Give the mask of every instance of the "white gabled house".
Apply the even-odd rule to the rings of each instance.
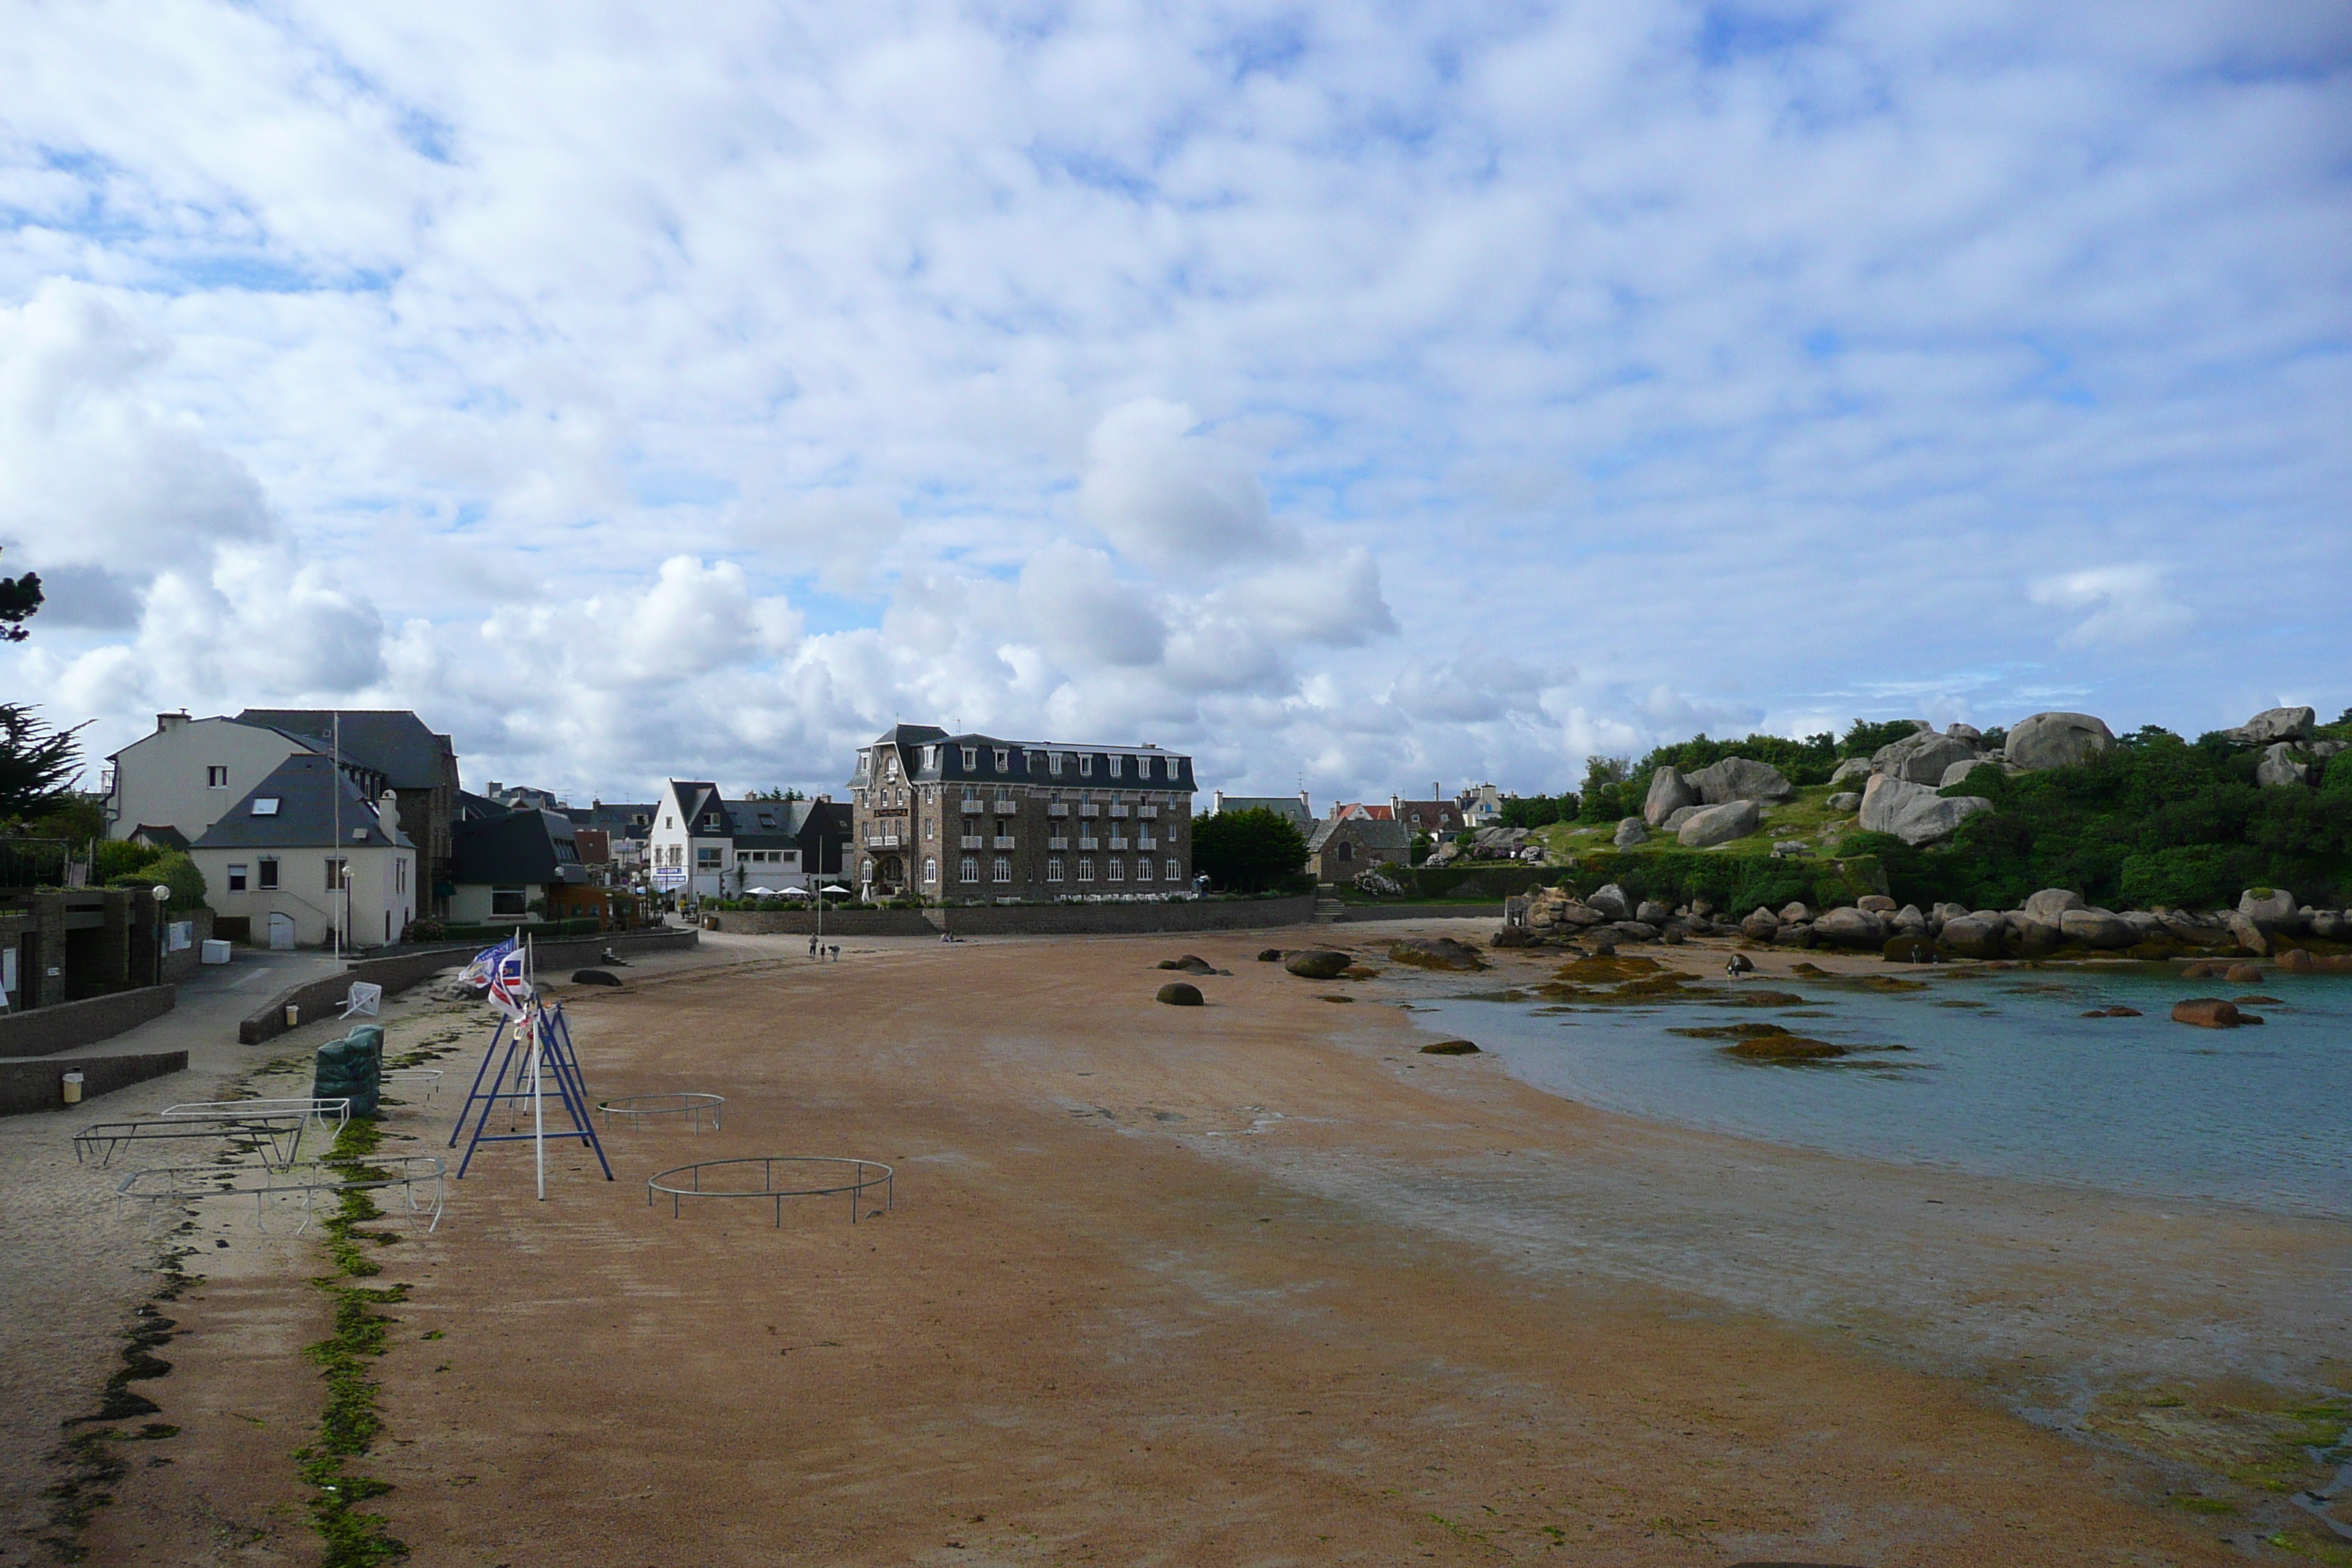
[[[306,752],[289,756],[219,816],[190,847],[189,854],[204,876],[215,921],[244,921],[251,941],[274,947],[326,944],[340,931],[344,945],[370,947],[396,941],[415,915],[418,900],[418,853],[399,826],[399,802],[390,791],[373,800],[326,756]]]
[[[810,887],[824,877],[839,875],[850,831],[851,810],[822,796],[814,800],[723,799],[714,783],[670,780],[655,805],[646,841],[646,872],[656,892],[702,898],[740,898],[748,889]]]

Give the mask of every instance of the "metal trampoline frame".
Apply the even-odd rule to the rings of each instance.
[[[309,1118],[298,1112],[251,1114],[183,1114],[161,1118],[93,1123],[78,1131],[72,1141],[78,1164],[95,1154],[95,1164],[103,1169],[123,1145],[162,1139],[225,1138],[245,1137],[256,1140],[255,1150],[266,1140],[274,1168],[290,1167],[298,1156]]]
[[[326,1098],[282,1098],[184,1103],[169,1106],[157,1114],[163,1118],[186,1118],[244,1115],[251,1116],[299,1115],[318,1121],[322,1127],[331,1117],[338,1133],[352,1117],[352,1100],[346,1097]]]
[[[877,1184],[886,1190],[886,1209],[895,1209],[894,1169],[887,1164],[860,1158],[837,1156],[749,1156],[698,1163],[660,1172],[647,1180],[649,1207],[660,1194],[673,1198],[673,1218],[678,1216],[683,1201],[689,1199],[772,1199],[775,1226],[780,1228],[782,1200],[788,1197],[850,1194],[850,1222],[858,1223],[863,1192]],[[779,1190],[773,1187],[773,1167],[778,1164],[814,1164],[852,1167],[852,1180],[845,1184]],[[757,1190],[712,1189],[702,1186],[702,1172],[753,1164],[763,1167],[763,1188]],[[690,1174],[692,1185],[665,1184],[667,1179]]]
[[[615,1114],[629,1119],[667,1116],[683,1116],[691,1131],[698,1125],[698,1119],[707,1112],[712,1131],[720,1130],[724,1096],[697,1091],[677,1092],[615,1097],[595,1102],[595,1110],[604,1117],[605,1130],[610,1132]],[[635,1121],[625,1121],[623,1125],[639,1125]],[[657,1101],[677,1102],[666,1104],[647,1103]]]
[[[247,1172],[217,1165],[154,1168],[130,1173],[116,1188],[118,1203],[142,1202],[149,1205],[150,1226],[164,1206],[217,1196],[254,1196],[257,1219],[266,1230],[267,1201],[273,1197],[299,1197],[303,1218],[294,1234],[305,1232],[320,1195],[401,1188],[411,1217],[430,1212],[428,1233],[436,1230],[445,1208],[446,1162],[438,1156],[408,1155],[373,1160],[371,1165],[388,1173],[378,1176],[354,1176],[318,1165],[264,1172],[261,1184],[240,1184],[236,1179]],[[429,1204],[420,1199],[420,1189],[430,1187]],[[311,1174],[322,1179],[287,1180]]]

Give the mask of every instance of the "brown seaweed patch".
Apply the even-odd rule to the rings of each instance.
[[[1611,953],[1581,958],[1564,964],[1554,973],[1556,981],[1582,984],[1607,984],[1634,979],[1660,972],[1664,967],[1657,960],[1642,955]]]
[[[1767,1023],[1744,1023],[1724,1026],[1671,1028],[1666,1032],[1675,1036],[1693,1038],[1738,1040],[1792,1037],[1791,1032],[1780,1025]]]
[[[1708,998],[1725,1005],[1753,1008],[1769,1008],[1808,1006],[1812,1005],[1808,999],[1796,994],[1778,991],[1751,989]]]
[[[1722,1047],[1725,1054],[1743,1059],[1776,1064],[1832,1059],[1849,1055],[1848,1047],[1815,1039],[1784,1034],[1748,1039]]]

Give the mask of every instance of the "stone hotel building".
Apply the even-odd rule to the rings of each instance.
[[[898,725],[860,751],[849,788],[853,804],[855,874],[861,893],[878,898],[910,894],[934,898],[1045,900],[1075,895],[1162,895],[1192,889],[1191,803],[1195,785],[1192,759],[1146,745],[1117,747],[1008,741],[981,734],[950,735],[936,726]]]

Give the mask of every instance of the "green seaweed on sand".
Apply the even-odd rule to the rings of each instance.
[[[1791,993],[1760,989],[1751,989],[1727,994],[1712,994],[1705,999],[1716,1005],[1745,1008],[1784,1008],[1811,1006],[1814,1005],[1803,996]]]
[[[1721,1047],[1724,1054],[1738,1058],[1769,1064],[1791,1064],[1836,1058],[1849,1055],[1849,1047],[1794,1035],[1780,1034],[1772,1036],[1749,1038]]]
[[[1670,1028],[1667,1033],[1680,1037],[1703,1039],[1756,1039],[1788,1037],[1793,1037],[1791,1031],[1778,1024],[1765,1023],[1742,1023],[1724,1026]]]

